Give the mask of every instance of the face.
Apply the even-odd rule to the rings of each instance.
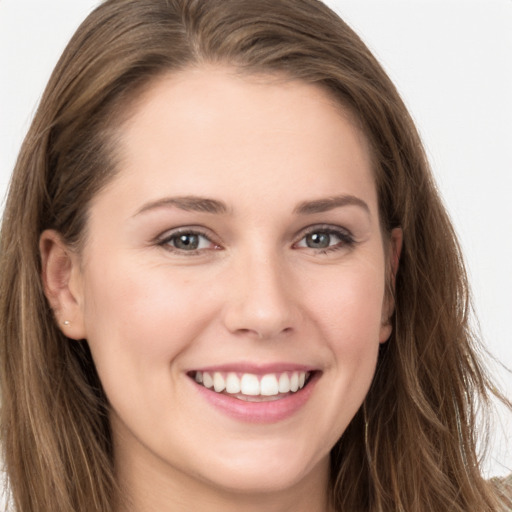
[[[121,129],[121,159],[118,176],[92,201],[85,247],[73,267],[69,285],[74,304],[66,313],[71,319],[68,336],[87,339],[109,402],[117,460],[143,471],[229,490],[268,491],[294,487],[327,472],[329,452],[361,405],[373,378],[379,346],[391,334],[388,322],[392,307],[385,295],[388,256],[396,242],[381,234],[376,191],[367,144],[356,123],[321,88],[296,81],[283,82],[267,77],[240,77],[223,68],[189,70],[162,79],[141,98],[128,122]]]

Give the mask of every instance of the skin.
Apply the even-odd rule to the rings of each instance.
[[[204,66],[160,79],[138,102],[129,120],[120,128],[122,156],[119,173],[91,203],[86,244],[78,255],[51,230],[41,235],[44,289],[67,337],[87,340],[112,409],[111,416],[117,473],[132,505],[120,504],[119,510],[156,511],[243,511],[328,510],[329,453],[364,400],[374,374],[379,345],[388,339],[393,305],[385,292],[386,281],[395,273],[402,238],[399,229],[383,236],[379,223],[377,197],[368,145],[353,118],[317,86],[269,77],[240,77],[231,69]],[[224,413],[200,396],[188,370],[230,363],[269,364],[283,362],[314,367],[318,378],[307,402],[289,418],[269,423],[241,421]],[[225,212],[202,212],[180,207],[167,199],[194,196],[223,202]],[[183,234],[201,230],[199,249],[192,251],[177,247],[176,228]],[[358,199],[344,205],[327,201],[329,207],[303,208],[309,202],[347,196]],[[322,235],[330,247],[321,249],[312,243],[314,233]]]

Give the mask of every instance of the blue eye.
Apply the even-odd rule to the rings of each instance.
[[[317,232],[306,235],[305,239],[305,243],[307,247],[317,249],[322,249],[331,246],[332,239],[336,237],[329,233],[321,233],[323,232],[315,233]]]
[[[206,235],[193,231],[178,231],[167,236],[158,243],[164,247],[168,247],[172,250],[187,252],[192,252],[205,249],[213,249],[217,247]]]
[[[305,234],[301,240],[296,245],[296,247],[313,249],[323,251],[341,249],[342,247],[351,246],[354,244],[354,239],[350,234],[344,231],[331,228],[317,228]]]

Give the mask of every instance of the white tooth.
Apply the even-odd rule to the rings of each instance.
[[[299,389],[302,389],[304,386],[306,378],[306,372],[299,372]]]
[[[255,396],[260,394],[260,384],[258,379],[256,375],[252,374],[243,374],[241,381],[241,392],[246,395]]]
[[[204,372],[203,375],[203,385],[207,388],[212,388],[213,386],[213,379],[211,375],[207,372]]]
[[[213,377],[213,381],[214,389],[217,392],[222,392],[225,388],[225,382],[224,378],[221,373],[217,372],[215,372]]]
[[[291,376],[290,383],[290,389],[292,392],[296,392],[298,390],[299,386],[299,377],[298,372],[293,372]]]
[[[261,395],[268,396],[277,395],[279,392],[279,388],[277,379],[275,374],[268,374],[263,376],[260,383],[261,391]]]
[[[226,391],[233,394],[240,393],[241,389],[240,384],[240,380],[236,374],[234,373],[228,373],[226,380]]]
[[[288,375],[285,371],[285,373],[282,373],[279,379],[279,392],[282,393],[288,393],[290,390],[290,380]]]
[[[198,383],[202,383],[203,379],[202,372],[197,371],[195,375],[195,381]]]

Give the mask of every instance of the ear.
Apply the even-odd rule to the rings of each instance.
[[[54,230],[46,230],[41,234],[39,245],[42,267],[42,279],[44,292],[54,313],[58,326],[67,337],[78,340],[86,337],[85,332],[83,308],[83,297],[82,276],[78,254],[65,243],[59,233]]]
[[[382,313],[382,319],[379,339],[380,343],[386,342],[389,338],[392,331],[391,318],[394,312],[395,307],[394,294],[397,273],[399,266],[399,262],[403,241],[403,231],[401,227],[392,229],[388,246],[388,252],[387,256],[388,266],[386,280],[386,288]]]

